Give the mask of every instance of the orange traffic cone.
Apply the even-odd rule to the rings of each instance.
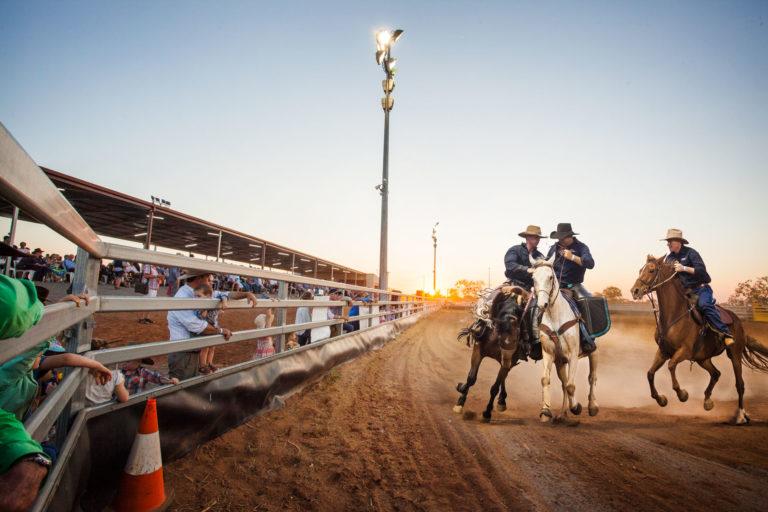
[[[172,491],[167,497],[164,488],[161,453],[156,408],[156,400],[153,398],[148,400],[140,425],[124,470],[124,474],[120,483],[117,495],[113,505],[116,512],[145,512],[165,510],[172,500]]]

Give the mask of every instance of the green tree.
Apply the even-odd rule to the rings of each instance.
[[[602,295],[609,301],[617,302],[621,302],[624,300],[621,291],[618,287],[614,286],[609,286],[603,290]]]
[[[466,299],[476,299],[479,292],[483,289],[485,285],[484,281],[474,281],[464,279],[466,280],[460,280],[456,282],[455,287],[458,291],[461,296]]]
[[[734,292],[728,299],[728,303],[741,305],[754,304],[768,304],[768,276],[764,276],[757,279],[754,283],[750,280],[738,284]]]

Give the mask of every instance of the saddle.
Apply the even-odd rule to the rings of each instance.
[[[703,314],[698,305],[698,296],[694,294],[689,294],[688,297],[689,303],[691,307],[691,317],[698,325],[704,325],[707,323]],[[718,305],[714,305],[719,315],[721,320],[725,325],[729,326],[733,325],[733,321],[732,314],[727,310]]]

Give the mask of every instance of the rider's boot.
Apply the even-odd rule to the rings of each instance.
[[[592,338],[588,333],[583,323],[579,322],[580,329],[581,333],[580,340],[580,345],[581,353],[586,355],[592,353],[597,348],[596,344]]]

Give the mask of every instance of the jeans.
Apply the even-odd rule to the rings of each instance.
[[[728,328],[722,321],[714,305],[713,293],[711,288],[709,284],[691,291],[698,296],[698,306],[706,318],[714,328],[721,332],[728,334],[730,333]]]
[[[587,297],[592,297],[593,295],[589,292],[585,288],[582,283],[572,284],[566,285],[561,282],[561,288],[568,289],[572,291],[574,295],[574,299],[577,299]]]

